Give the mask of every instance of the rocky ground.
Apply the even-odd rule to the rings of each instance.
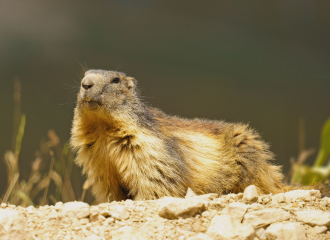
[[[86,239],[90,240],[115,239],[177,239],[182,240],[187,239],[191,240],[226,239],[249,239],[253,240],[262,239],[330,239],[330,198],[326,197],[322,198],[319,190],[299,190],[273,195],[257,195],[255,186],[250,186],[241,194],[230,194],[219,197],[215,194],[196,196],[189,188],[185,199],[174,198],[170,197],[151,201],[133,201],[129,200],[120,202],[103,203],[92,207],[82,202],[69,202],[64,204],[59,202],[54,206],[44,206],[36,208],[32,206],[26,208],[2,203],[0,210],[0,239]]]

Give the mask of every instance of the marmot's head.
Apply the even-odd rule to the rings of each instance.
[[[88,70],[85,75],[81,82],[81,86],[80,91],[78,95],[78,104],[79,108],[84,108],[89,110],[96,111],[101,109],[110,111],[121,110],[132,107],[136,102],[138,98],[136,88],[137,81],[134,78],[126,76],[126,74],[119,72],[114,71],[96,70]]]

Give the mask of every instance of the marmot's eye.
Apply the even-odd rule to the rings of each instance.
[[[112,81],[112,83],[119,83],[120,81],[120,79],[118,78],[114,78]]]

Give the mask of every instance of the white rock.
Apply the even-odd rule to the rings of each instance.
[[[258,200],[258,196],[257,189],[255,185],[251,185],[247,187],[246,187],[243,194],[243,201],[250,202],[256,202]]]
[[[7,207],[7,203],[1,203],[0,207],[2,208],[6,208]]]
[[[298,211],[295,213],[297,220],[311,225],[314,226],[316,225],[321,226],[330,226],[330,213],[319,210],[306,210],[304,211]]]
[[[215,216],[212,220],[210,225],[206,233],[206,234],[215,239],[221,239],[232,240],[236,239],[245,240],[253,240],[255,236],[254,231],[252,227],[248,225],[244,225],[232,219],[230,215],[226,215],[224,214],[219,216]]]
[[[115,219],[120,220],[124,220],[128,219],[130,215],[126,208],[126,207],[119,205],[120,206],[112,207],[110,210],[110,215]]]
[[[195,192],[190,188],[188,188],[187,191],[185,198],[188,198],[196,196]]]
[[[262,240],[266,240],[266,237],[265,230],[266,232],[265,228],[257,228],[256,230],[255,228],[255,233],[258,238],[258,239]]]
[[[27,222],[23,214],[21,214],[13,210],[9,209],[0,209],[0,239],[8,240],[11,239],[19,239],[32,240],[33,238],[32,233],[31,235],[30,230],[28,227]]]
[[[57,202],[55,205],[55,209],[58,210],[59,210],[64,206],[63,202]]]
[[[88,217],[90,213],[88,204],[83,202],[79,202],[75,201],[76,202],[68,202],[64,204],[63,211],[68,217],[77,217],[78,219]]]
[[[196,235],[188,238],[187,240],[213,240],[213,238],[203,233],[199,233]]]
[[[245,224],[249,224],[255,228],[258,228],[266,226],[270,224],[287,220],[290,218],[290,214],[287,212],[281,209],[269,208],[268,208],[261,210],[248,213],[247,212],[244,216],[243,223]]]
[[[199,212],[203,212],[206,208],[206,206],[205,201],[195,198],[189,198],[187,199],[177,199],[177,201],[167,204],[162,207],[161,208],[158,214],[162,217],[165,218],[169,219],[186,218],[194,216],[195,214]]]
[[[292,222],[282,222],[280,223],[275,223],[270,225],[266,230],[265,234],[267,238],[267,239],[286,240],[306,240],[306,235],[305,228],[298,223]]]
[[[285,194],[286,201],[290,202],[301,201],[309,202],[310,201],[314,198],[321,198],[321,194],[319,190],[295,190],[287,192]]]
[[[245,204],[240,202],[233,202],[235,203],[231,203],[223,210],[223,214],[225,214],[230,215],[232,219],[240,223],[241,223],[242,219],[248,208],[249,207]]]
[[[313,232],[316,234],[322,234],[327,232],[327,227],[325,226],[316,226],[313,228]]]
[[[285,195],[284,193],[280,193],[278,194],[277,194],[271,197],[273,202],[277,203],[281,203],[285,202]]]

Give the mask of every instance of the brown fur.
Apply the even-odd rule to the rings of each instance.
[[[142,102],[136,88],[136,80],[120,72],[97,70],[86,71],[78,98],[72,129],[71,145],[78,153],[76,161],[87,175],[93,186],[92,190],[98,201],[133,199],[137,200],[154,199],[167,196],[183,197],[190,186],[197,194],[214,193],[236,193],[243,192],[244,188],[252,184],[256,185],[260,193],[275,193],[282,192],[282,176],[279,166],[270,165],[269,161],[273,159],[273,155],[269,150],[269,146],[261,140],[259,134],[245,124],[228,123],[221,121],[213,121],[197,119],[190,120],[166,115],[159,110],[148,107]],[[119,83],[113,82],[113,78],[119,78]]]

